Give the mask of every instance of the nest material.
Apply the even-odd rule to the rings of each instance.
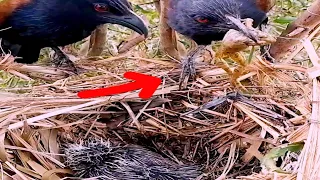
[[[208,179],[272,179],[276,177],[283,179],[295,178],[298,168],[319,166],[307,156],[310,152],[316,155],[318,148],[313,148],[317,137],[311,134],[319,130],[318,123],[313,123],[311,127],[307,120],[312,111],[313,122],[317,121],[318,113],[316,103],[311,106],[313,100],[317,101],[318,84],[309,82],[306,74],[311,72],[313,76],[317,75],[317,65],[310,72],[309,65],[300,66],[289,64],[280,64],[272,65],[264,61],[258,56],[254,56],[251,64],[246,67],[239,79],[249,92],[239,97],[227,94],[234,91],[224,71],[213,64],[197,65],[197,80],[189,83],[186,90],[178,91],[178,82],[180,71],[180,65],[166,59],[142,58],[139,51],[139,57],[119,56],[110,58],[100,57],[98,61],[84,60],[78,61],[77,65],[88,72],[79,76],[65,78],[66,72],[38,66],[19,65],[12,62],[12,58],[8,56],[1,61],[0,68],[8,72],[27,80],[40,78],[44,80],[32,86],[15,87],[2,89],[7,93],[0,93],[0,122],[2,127],[6,127],[0,137],[0,156],[2,161],[1,172],[5,178],[14,177],[25,179],[60,179],[72,175],[61,158],[60,145],[64,143],[73,143],[92,137],[117,140],[126,143],[143,145],[157,150],[176,163],[191,161],[202,166]],[[130,92],[113,96],[93,99],[78,99],[77,91],[121,84],[128,82],[122,75],[127,71],[134,71],[160,77],[164,81],[150,100],[140,100],[137,91]],[[297,142],[305,140],[308,136],[307,151],[296,155],[306,159],[299,163],[296,158],[287,158],[278,164],[286,169],[288,173],[276,172],[261,160],[272,148],[277,147],[284,142]],[[124,151],[114,147],[109,153]],[[304,171],[313,174],[311,167]],[[137,159],[143,158],[145,154],[141,154]],[[314,47],[304,47],[309,50]]]
[[[60,155],[59,147],[61,143],[74,143],[90,137],[96,137],[104,139],[112,139],[131,144],[136,144],[153,148],[175,163],[192,162],[201,166],[206,178],[213,179],[224,177],[241,177],[260,171],[259,159],[272,148],[281,144],[280,140],[284,139],[289,142],[295,142],[305,138],[309,127],[304,124],[306,117],[310,112],[310,99],[304,94],[310,94],[311,90],[309,85],[296,81],[297,76],[289,69],[295,69],[304,72],[304,68],[291,65],[272,66],[256,58],[247,68],[245,74],[241,77],[251,93],[240,96],[224,93],[232,90],[229,81],[225,77],[225,73],[214,65],[198,66],[198,79],[189,85],[187,90],[178,91],[178,82],[180,70],[171,68],[177,65],[171,62],[151,59],[118,57],[94,62],[83,61],[78,64],[85,68],[89,66],[96,69],[95,73],[73,77],[24,89],[14,88],[8,89],[11,93],[2,94],[5,100],[0,103],[1,107],[0,114],[3,125],[8,127],[0,147],[5,147],[4,155],[8,160],[4,168],[6,176],[21,172],[17,176],[36,178],[41,178],[49,175],[43,173],[45,169],[52,174],[51,178],[61,178],[70,176]],[[163,78],[163,83],[150,100],[141,100],[138,96],[138,92],[130,92],[113,96],[93,99],[80,99],[75,95],[80,90],[104,87],[128,82],[122,78],[123,72],[135,69],[138,72],[149,74]],[[112,152],[124,152],[115,147]],[[51,153],[54,158],[50,157],[46,152]],[[23,94],[16,94],[23,90]],[[287,160],[284,164],[291,164]],[[105,63],[112,60],[114,63]],[[144,64],[143,68],[138,66]]]

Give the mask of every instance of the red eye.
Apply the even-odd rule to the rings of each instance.
[[[200,23],[204,23],[202,24],[207,23],[210,21],[208,19],[204,18],[198,18],[196,20]]]
[[[107,5],[100,4],[96,4],[95,3],[94,8],[97,12],[105,12],[109,11],[109,9]]]

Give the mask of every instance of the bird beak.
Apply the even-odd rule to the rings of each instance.
[[[142,19],[136,14],[132,11],[128,11],[130,12],[126,15],[118,16],[115,15],[110,17],[109,15],[108,20],[109,23],[121,25],[131,29],[138,33],[142,35],[143,34],[147,39],[148,34],[148,30],[146,25]]]
[[[227,18],[238,28],[234,30],[236,30],[239,31],[245,35],[247,37],[255,42],[258,42],[257,38],[255,34],[253,34],[253,31],[252,31],[241,22],[240,19],[238,19],[228,15],[226,15],[226,19]]]

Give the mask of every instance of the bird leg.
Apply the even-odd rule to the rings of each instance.
[[[185,89],[187,85],[188,80],[190,79],[194,80],[195,76],[196,76],[196,72],[194,59],[197,54],[202,51],[205,47],[204,45],[200,45],[196,47],[197,48],[193,50],[188,53],[187,57],[183,58],[182,63],[182,71],[180,76],[179,85],[179,89]]]
[[[242,74],[244,71],[246,66],[246,62],[243,56],[238,52],[229,52],[222,48],[221,48],[217,51],[216,58],[216,65],[226,71],[226,72],[230,78],[230,81],[232,85],[239,89],[245,90],[246,91],[247,90],[241,83],[238,79]],[[232,70],[225,60],[223,60],[227,58],[231,58],[231,59],[239,64],[234,70]]]
[[[240,84],[239,78],[243,73],[247,65],[245,58],[239,52],[250,46],[254,46],[258,45],[260,46],[267,45],[276,41],[275,38],[266,33],[262,31],[257,30],[253,28],[249,28],[252,32],[256,38],[256,42],[237,31],[233,30],[229,30],[222,41],[222,45],[221,45],[216,54],[216,59],[217,65],[221,68],[226,71],[230,78],[231,84],[238,88],[242,88],[240,89],[247,90]],[[234,72],[223,59],[229,58],[236,62],[239,66],[236,67]],[[249,20],[246,24],[250,27],[251,24]]]
[[[55,52],[55,56],[53,60],[54,65],[55,63],[56,68],[62,67],[63,63],[64,64],[66,65],[68,69],[70,69],[73,73],[78,74],[78,71],[74,64],[66,54],[58,47],[52,47],[52,48]]]
[[[245,58],[241,55],[242,54],[238,52],[236,53],[229,54],[229,57],[239,65],[234,69],[233,74],[231,77],[231,82],[234,83],[234,86],[243,90],[247,91],[247,90],[241,83],[239,79],[239,78],[244,72],[247,65]]]

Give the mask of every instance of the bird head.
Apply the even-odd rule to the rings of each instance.
[[[143,34],[146,38],[148,35],[148,30],[144,22],[138,15],[134,13],[131,6],[128,2],[127,0],[86,0],[89,4],[90,8],[85,10],[90,11],[91,17],[95,17],[93,19],[99,24],[107,24],[105,23],[116,24],[121,25],[131,29],[142,35]]]
[[[184,35],[188,36],[193,39],[199,44],[209,44],[213,41],[218,40],[222,40],[225,34],[231,29],[239,31],[252,40],[256,42],[256,39],[250,30],[241,22],[241,18],[251,18],[254,20],[254,24],[260,23],[265,16],[265,14],[254,5],[256,4],[252,4],[252,6],[241,4],[241,0],[192,0],[194,1],[186,0],[173,0],[173,1],[169,10],[169,25],[177,31]],[[254,1],[243,1],[246,3],[251,3]]]

